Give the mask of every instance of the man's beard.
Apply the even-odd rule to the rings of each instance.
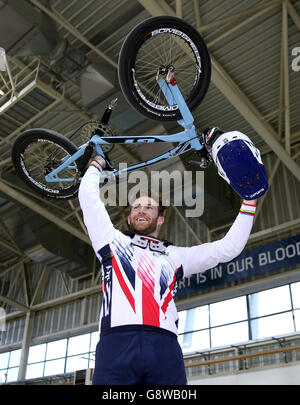
[[[140,235],[146,236],[150,235],[156,231],[157,227],[157,219],[154,220],[147,224],[147,226],[142,228],[143,229],[139,229],[139,227],[136,227],[136,225],[135,221],[131,222],[129,225],[129,229],[133,232]]]

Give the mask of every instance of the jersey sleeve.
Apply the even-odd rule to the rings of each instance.
[[[246,245],[250,235],[253,224],[253,220],[255,211],[255,206],[247,207],[243,203],[241,209],[233,224],[225,236],[220,240],[190,247],[181,247],[169,246],[168,250],[170,257],[176,268],[182,266],[184,278],[196,273],[203,272],[216,266],[220,263],[225,263],[230,261],[239,255],[243,250]]]
[[[104,204],[100,198],[100,191],[99,186],[101,173],[96,167],[90,166],[87,170],[82,179],[80,184],[78,198],[83,214],[83,219],[87,229],[89,237],[92,243],[92,245],[96,253],[105,245],[111,242],[115,237],[116,231],[105,208]]]

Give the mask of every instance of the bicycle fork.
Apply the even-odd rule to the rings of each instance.
[[[178,87],[177,82],[174,76],[175,70],[174,66],[170,66],[167,73],[166,78],[159,78],[159,71],[157,77],[157,81],[167,101],[170,106],[174,105],[174,99],[178,107],[182,116],[182,119],[177,121],[179,125],[183,127],[185,130],[193,132],[191,138],[192,138],[191,145],[196,151],[202,149],[203,147],[198,138],[197,135],[194,124],[194,119],[192,114],[188,107],[186,102],[183,97]]]

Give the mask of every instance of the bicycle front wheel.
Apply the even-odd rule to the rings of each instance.
[[[11,155],[16,172],[23,181],[33,190],[40,195],[48,199],[64,200],[73,198],[77,196],[79,185],[77,181],[46,182],[45,175],[49,173],[59,166],[68,158],[75,153],[79,149],[68,138],[54,131],[48,129],[38,128],[28,130],[19,135],[14,142]],[[59,178],[64,179],[75,179],[79,172],[76,160],[71,166],[66,168],[59,173]]]
[[[123,94],[131,106],[147,118],[159,121],[174,121],[182,118],[176,102],[168,103],[157,82],[157,75],[165,76],[170,66],[175,67],[175,77],[179,88],[190,110],[194,110],[202,101],[208,89],[211,75],[211,66],[210,57],[206,46],[201,36],[195,28],[181,19],[170,16],[151,17],[138,25],[127,35],[120,52],[118,66],[119,81]]]

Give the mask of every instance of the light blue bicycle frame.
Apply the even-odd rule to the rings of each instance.
[[[171,83],[159,78],[158,83],[166,99],[170,106],[174,105],[173,100],[177,104],[182,116],[181,120],[176,122],[185,129],[175,134],[167,135],[135,136],[103,136],[95,135],[86,143],[80,146],[78,151],[70,157],[66,156],[62,161],[61,165],[44,177],[47,182],[69,182],[74,181],[74,178],[61,178],[57,175],[64,169],[76,169],[74,162],[84,154],[85,149],[90,141],[94,144],[97,155],[103,155],[101,145],[118,144],[145,143],[159,142],[178,143],[178,145],[167,152],[144,162],[111,172],[109,172],[115,176],[134,170],[157,163],[161,161],[175,157],[189,150],[194,150],[199,151],[202,147],[194,125],[194,119],[175,81]]]

